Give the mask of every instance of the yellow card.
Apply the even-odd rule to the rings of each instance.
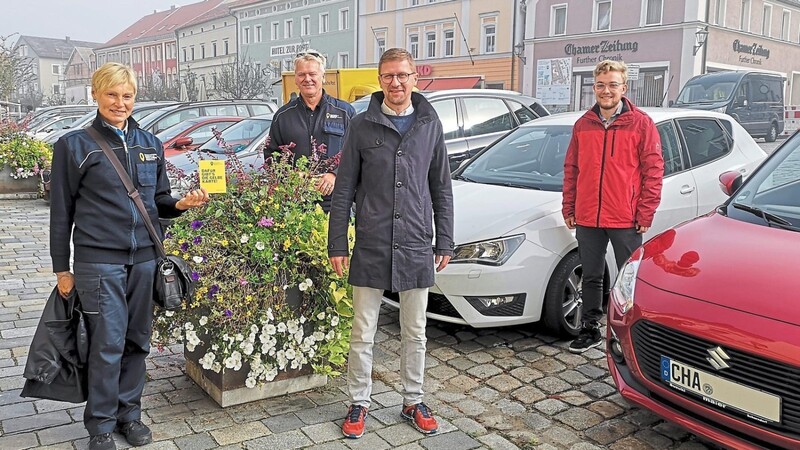
[[[201,188],[204,188],[209,194],[226,192],[226,183],[225,162],[221,160],[201,160],[199,163],[199,180]]]

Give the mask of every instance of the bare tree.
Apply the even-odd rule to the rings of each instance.
[[[187,100],[190,102],[197,102],[199,93],[198,79],[197,74],[191,71],[191,67],[187,66],[187,70],[183,77],[183,83],[185,87]]]
[[[168,86],[164,78],[164,74],[158,71],[154,71],[149,78],[149,83],[139,86],[137,94],[137,99],[144,101],[155,101],[178,100],[178,88],[173,86]]]
[[[11,36],[0,36],[0,98],[8,101],[13,98],[16,100],[22,100],[27,98],[34,99],[38,98],[38,102],[32,103],[24,103],[35,107],[41,104],[42,96],[39,92],[36,73],[32,58],[26,57],[19,54],[17,47],[8,45],[7,42]],[[33,90],[29,93],[24,92],[23,88],[27,91]]]
[[[231,62],[222,66],[211,74],[215,81],[215,90],[218,96],[224,99],[253,99],[269,97],[272,93],[271,81],[269,68],[262,68],[251,59],[245,55],[240,58],[236,58]]]

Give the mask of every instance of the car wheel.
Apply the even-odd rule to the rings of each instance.
[[[766,136],[765,137],[765,141],[768,142],[774,142],[777,138],[778,131],[777,130],[777,126],[774,122],[770,124],[770,128]]]
[[[577,252],[571,252],[557,266],[550,280],[545,294],[544,309],[544,324],[549,331],[559,336],[566,337],[576,337],[581,329],[581,320],[583,308],[582,293],[582,270]]]

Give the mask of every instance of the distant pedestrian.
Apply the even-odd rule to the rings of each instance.
[[[349,265],[349,256],[347,232],[352,202],[356,202],[356,235],[349,281],[353,287],[353,304],[354,314],[349,351],[347,382],[351,405],[342,427],[343,434],[350,439],[363,436],[367,414],[371,402],[373,349],[383,290],[399,292],[401,337],[400,356],[400,374],[403,400],[402,415],[424,434],[435,433],[439,426],[430,409],[423,401],[423,386],[426,346],[426,313],[429,289],[434,283],[434,264],[438,272],[446,267],[454,251],[452,193],[449,167],[441,123],[431,104],[420,94],[411,92],[417,81],[414,60],[407,50],[392,48],[383,53],[379,62],[379,81],[383,92],[373,94],[367,110],[354,118],[347,133],[331,210],[328,242],[331,265],[340,276]]]
[[[602,343],[599,323],[602,317],[603,280],[606,250],[609,240],[614,250],[617,267],[621,266],[642,242],[642,236],[652,224],[655,212],[660,200],[664,165],[659,134],[652,119],[639,109],[624,95],[627,91],[627,66],[622,62],[606,60],[599,63],[594,70],[594,90],[597,103],[575,123],[564,166],[563,199],[562,212],[567,228],[575,229],[583,277],[583,307],[582,328],[579,335],[570,345],[570,352],[581,353]]]
[[[156,253],[155,246],[134,203],[109,159],[85,129],[70,132],[58,140],[54,147],[51,188],[50,252],[60,294],[66,298],[75,288],[87,324],[90,344],[88,360],[88,397],[84,411],[84,424],[90,435],[89,446],[90,450],[112,450],[116,448],[111,433],[116,429],[123,434],[130,445],[141,446],[152,441],[152,432],[141,420],[141,398],[145,380],[145,359],[149,353],[153,310],[153,287],[156,271]],[[92,95],[98,106],[97,116],[91,126],[102,135],[127,171],[148,211],[152,224],[161,232],[158,217],[177,217],[185,210],[203,205],[209,200],[205,190],[192,191],[179,200],[172,197],[165,169],[163,146],[155,136],[140,129],[131,115],[137,89],[136,75],[127,65],[108,63],[98,69],[92,76]],[[71,242],[74,247],[74,263],[70,272]]]
[[[300,94],[281,107],[274,115],[269,134],[269,142],[265,150],[265,160],[274,152],[279,151],[281,146],[294,144],[292,150],[296,156],[311,157],[314,149],[312,144],[316,144],[318,150],[324,145],[326,153],[319,155],[323,158],[333,157],[340,153],[346,130],[355,111],[352,105],[327,94],[323,88],[326,62],[325,57],[319,52],[310,49],[296,55],[294,62],[295,81]],[[315,186],[318,192],[323,195],[322,209],[327,213],[330,208],[330,196],[333,191],[336,180],[336,167],[329,167],[325,173],[320,174]]]

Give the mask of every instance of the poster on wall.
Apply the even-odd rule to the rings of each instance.
[[[547,59],[537,60],[537,73],[536,96],[546,105],[569,105],[571,98],[572,58],[555,58]]]

